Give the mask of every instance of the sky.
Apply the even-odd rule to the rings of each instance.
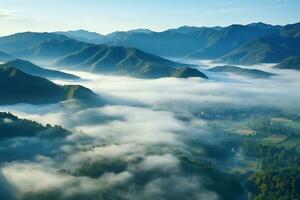
[[[0,35],[6,35],[17,32],[32,31],[36,32],[86,29],[87,30],[105,34],[115,31],[123,31],[140,28],[147,28],[156,31],[160,31],[185,25],[194,26],[226,26],[232,24],[246,24],[259,21],[272,24],[286,24],[300,22],[300,0],[213,0],[209,1],[205,0],[0,0]]]

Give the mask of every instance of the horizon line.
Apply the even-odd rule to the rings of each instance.
[[[8,34],[2,35],[0,32],[0,37],[3,37],[12,35],[20,33],[51,33],[60,32],[79,31],[85,31],[93,33],[97,33],[97,34],[105,36],[113,33],[120,32],[127,32],[137,30],[148,30],[155,33],[160,33],[165,32],[171,30],[175,30],[183,27],[204,28],[217,28],[215,27],[226,28],[235,25],[247,26],[248,25],[255,24],[259,24],[259,23],[267,25],[276,26],[285,26],[300,23],[300,21],[294,22],[295,23],[276,24],[267,23],[260,21],[259,22],[243,23],[234,23],[226,25],[205,26],[188,25],[184,25],[176,27],[172,27],[165,29],[160,30],[156,30],[148,28],[143,27],[130,29],[124,30],[116,30],[111,32],[105,33],[103,33],[89,29],[80,28],[76,29],[69,29],[50,31],[29,31],[31,30],[26,31],[14,32]]]

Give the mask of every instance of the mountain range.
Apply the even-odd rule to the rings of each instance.
[[[58,85],[44,78],[39,77],[30,75],[3,63],[0,67],[0,89],[1,93],[0,104],[4,105],[9,104],[25,103],[38,104],[55,103],[66,100],[75,99],[83,103],[90,104],[90,105],[95,104],[99,105],[105,103],[99,96],[95,94],[90,90],[86,88],[79,85],[63,85],[65,86]]]
[[[300,23],[291,24],[283,26],[260,23],[254,23],[246,25],[240,25],[236,24],[225,27],[195,27],[183,26],[176,29],[171,29],[160,32],[151,31],[146,29],[138,30],[113,32],[113,33],[89,40],[89,42],[97,44],[117,45],[129,47],[137,48],[150,53],[165,57],[185,57],[201,59],[218,59],[223,56],[222,60],[245,64],[255,64],[262,61],[275,62],[281,61],[288,56],[292,56],[299,53],[299,47],[295,49],[294,46],[289,46],[295,41],[299,40],[300,34]],[[274,56],[268,56],[256,59],[255,55],[266,54],[275,50],[271,47],[276,46],[275,40],[273,42],[274,34],[283,40],[291,40],[291,42],[283,41],[284,49],[277,48]],[[264,44],[272,50],[261,50],[262,52],[258,52],[252,47],[257,45],[260,50]],[[243,57],[249,57],[254,58],[254,62],[249,62],[247,58]],[[247,56],[239,52],[243,52],[247,51]],[[288,52],[287,49],[293,49]],[[282,56],[277,58],[276,55]]]
[[[57,61],[56,65],[59,66],[69,67],[72,69],[88,71],[93,72],[97,72],[109,74],[124,75],[128,75],[141,78],[151,78],[170,77],[174,76],[179,77],[185,77],[189,74],[190,76],[195,77],[208,78],[205,74],[195,69],[190,69],[191,66],[186,64],[171,61],[157,56],[152,54],[149,54],[134,48],[128,48],[117,46],[96,45],[89,47],[85,48],[73,54],[67,56]],[[183,75],[182,72],[187,70],[190,72]],[[181,68],[184,68],[181,73],[180,70]]]
[[[268,35],[251,41],[246,44],[223,56],[219,59],[216,60],[224,63],[235,64],[239,64],[250,65],[260,63],[275,63],[280,62],[286,58],[291,56],[295,56],[300,55],[300,37],[295,37],[297,38],[291,37],[292,38],[287,37],[283,37],[278,35]]]
[[[195,27],[185,26],[160,32],[157,32],[146,29],[139,29],[127,31],[119,31],[104,35],[83,30],[48,33],[38,33],[30,32],[18,33],[0,38],[0,59],[3,62],[17,58],[33,61],[43,61],[53,67],[53,63],[57,64],[60,68],[65,67],[72,69],[103,73],[132,76],[142,78],[148,78],[171,77],[175,74],[180,74],[177,68],[183,68],[189,72],[192,76],[207,77],[203,72],[198,73],[191,65],[175,62],[162,57],[169,57],[199,59],[212,59],[216,62],[222,62],[222,63],[251,65],[259,63],[278,63],[289,57],[300,55],[300,23],[291,24],[283,26],[260,23],[253,23],[246,25],[233,25],[226,27]]]
[[[152,54],[150,54],[134,48],[129,48],[118,46],[97,45],[80,41],[55,33],[35,33],[27,32],[22,34],[20,33],[0,38],[0,48],[9,52],[15,57],[37,62],[45,61],[52,64],[58,65],[62,67],[68,67],[69,69],[82,70],[93,72],[105,73],[123,75],[127,75],[142,78],[149,78],[170,77],[176,74],[176,76],[180,76],[181,72],[177,72],[175,68],[184,67],[184,71],[188,70],[191,76],[195,77],[208,78],[205,74],[194,69],[185,69],[192,66],[190,65],[171,61]],[[11,52],[14,46],[17,51]],[[10,44],[9,49],[5,44]]]

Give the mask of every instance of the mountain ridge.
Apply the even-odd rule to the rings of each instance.
[[[127,48],[119,46],[114,46],[96,45],[94,46],[88,47],[80,51],[73,54],[67,56],[57,61],[56,65],[65,67],[67,66],[73,69],[112,74],[121,75],[129,75],[140,78],[152,78],[169,77],[176,72],[176,68],[191,67],[191,65],[180,63],[175,62],[153,55],[134,48]],[[198,73],[203,78],[207,78],[207,76],[201,72]]]
[[[28,61],[19,59],[14,59],[16,60],[12,60],[5,63],[4,64],[8,66],[13,67],[28,74],[35,76],[38,76],[46,78],[67,79],[72,79],[70,80],[80,79],[80,77],[70,74],[55,70],[46,69],[38,66]]]

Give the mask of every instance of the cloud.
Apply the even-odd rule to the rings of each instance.
[[[40,192],[48,188],[59,191],[59,195],[74,195],[85,191],[89,193],[115,190],[115,195],[125,196],[129,199],[183,199],[188,194],[191,199],[218,199],[217,193],[206,189],[206,183],[210,178],[203,178],[201,170],[195,173],[185,171],[179,155],[192,156],[197,152],[197,159],[207,158],[205,149],[198,145],[198,141],[216,145],[224,138],[213,136],[208,122],[200,119],[197,112],[203,108],[241,108],[259,105],[296,111],[300,95],[297,91],[300,85],[299,81],[299,73],[287,70],[276,70],[267,65],[256,66],[279,75],[269,79],[255,79],[227,74],[210,74],[211,79],[209,81],[196,78],[184,79],[167,78],[147,80],[115,76],[106,76],[87,73],[78,73],[87,80],[78,83],[90,88],[106,99],[111,105],[95,108],[83,108],[66,103],[46,105],[30,105],[22,104],[10,106],[0,106],[1,110],[10,111],[19,116],[43,123],[58,124],[73,131],[72,135],[62,139],[49,141],[35,138],[15,138],[1,142],[2,156],[12,155],[16,152],[31,152],[21,157],[14,157],[17,159],[5,160],[8,162],[2,169],[3,182],[8,182],[11,187],[21,195],[29,191]],[[75,176],[58,173],[62,169],[73,171],[87,164],[92,164],[96,162],[107,163],[105,169],[99,168],[99,175],[96,179],[81,175]],[[120,170],[113,171],[113,162],[118,162],[125,166]],[[46,177],[41,184],[35,183],[36,177]],[[67,81],[55,81],[66,85]]]
[[[177,169],[179,165],[179,161],[173,155],[169,154],[164,154],[166,155],[153,155],[147,156],[143,162],[140,165],[141,170],[153,170],[158,169],[163,171],[167,171],[171,172],[172,170]]]

